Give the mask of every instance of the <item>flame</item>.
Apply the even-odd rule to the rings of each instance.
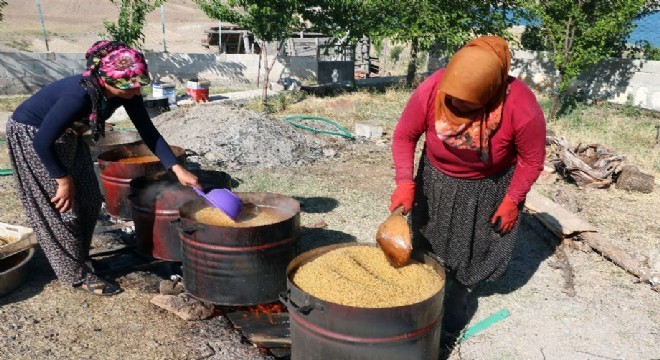
[[[247,311],[249,311],[254,317],[258,319],[264,314],[265,314],[270,324],[274,324],[272,315],[278,313],[284,312],[287,308],[282,304],[278,302],[277,303],[263,304],[252,306],[247,307]]]

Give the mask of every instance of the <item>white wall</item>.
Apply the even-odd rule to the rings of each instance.
[[[260,67],[260,55],[244,54],[186,54],[164,53],[145,53],[152,78],[168,78],[182,84],[192,78],[202,78],[210,80],[213,86],[221,86],[239,83],[253,83],[257,81]],[[0,52],[0,95],[21,94],[30,94],[52,81],[83,72],[85,67],[84,53],[38,53]],[[315,79],[317,70],[316,60],[311,57],[282,57],[273,67],[269,79],[272,83],[286,77],[295,77],[301,79]],[[271,56],[268,64],[272,62]]]
[[[650,61],[611,59],[602,62],[586,73],[576,84],[576,91],[587,98],[600,99],[622,104],[630,98],[634,105],[649,109],[660,111],[660,61]],[[199,77],[210,80],[213,86],[224,86],[239,83],[256,83],[259,70],[259,55],[233,54],[185,54],[148,52],[146,55],[152,77],[156,78],[167,77],[184,84],[187,79]],[[83,53],[38,53],[0,52],[0,94],[29,94],[52,81],[71,75],[83,72],[85,64]],[[520,78],[537,89],[551,89],[555,69],[543,53],[518,50],[514,50],[511,74]],[[273,68],[269,80],[275,82],[290,77],[304,80],[315,79],[318,71],[316,59],[312,57],[283,57]]]

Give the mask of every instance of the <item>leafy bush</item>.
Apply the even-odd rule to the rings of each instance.
[[[389,56],[391,61],[396,62],[400,60],[400,56],[403,50],[403,47],[401,46],[394,46],[391,50]]]

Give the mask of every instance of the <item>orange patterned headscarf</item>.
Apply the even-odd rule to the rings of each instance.
[[[498,127],[501,121],[503,107],[508,88],[507,79],[511,61],[511,56],[507,42],[503,38],[496,36],[486,36],[472,40],[462,47],[450,60],[440,81],[435,102],[435,122],[436,132],[439,138],[448,145],[460,149],[479,150],[481,159],[485,163],[489,161],[489,138]],[[453,107],[450,100],[447,96],[478,104],[482,107],[472,112],[464,113]]]

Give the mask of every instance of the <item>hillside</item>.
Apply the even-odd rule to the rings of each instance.
[[[48,43],[50,52],[84,52],[95,41],[100,39],[99,33],[104,31],[103,20],[115,22],[119,8],[108,0],[41,0],[41,5],[45,26],[48,33]],[[165,24],[165,40],[168,52],[209,52],[199,44],[204,30],[217,25],[217,21],[211,19],[198,9],[192,0],[168,0],[164,6]],[[45,52],[46,48],[36,2],[22,0],[9,2],[3,10],[4,19],[0,25],[0,51],[16,51]],[[163,39],[161,17],[161,11],[158,9],[149,14],[145,30],[145,50],[163,51]]]

